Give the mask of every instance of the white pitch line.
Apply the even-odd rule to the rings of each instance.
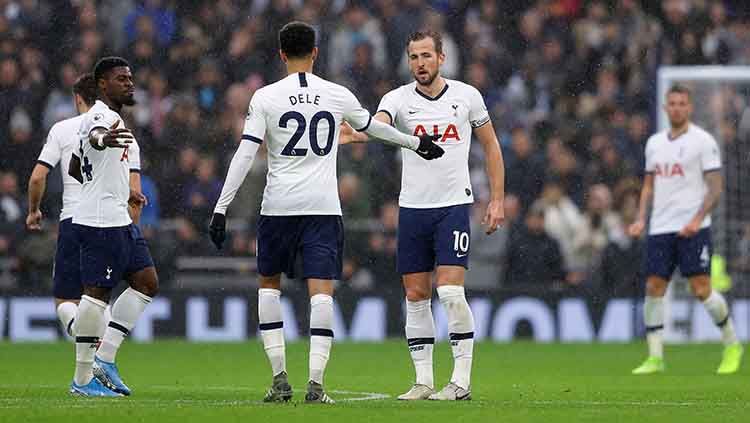
[[[138,399],[138,403],[160,403],[191,404],[201,404],[210,406],[256,404],[264,404],[260,401],[224,400],[175,400],[171,401],[167,400]],[[382,400],[392,397],[385,393],[339,390],[331,390],[330,393],[344,395],[357,395],[357,397],[336,399],[340,402],[367,401]],[[198,390],[231,392],[244,391],[253,391],[257,389],[244,386],[202,386]],[[18,389],[29,388],[55,388],[64,389],[64,387],[56,385],[0,385],[0,388]],[[168,391],[179,391],[188,390],[187,387],[174,385],[154,385],[148,387],[149,390]],[[0,404],[7,403],[16,403],[25,402],[26,398],[0,398]],[[67,406],[71,406],[70,402],[64,400],[56,402],[64,403]],[[0,408],[9,408],[2,405],[1,404]]]

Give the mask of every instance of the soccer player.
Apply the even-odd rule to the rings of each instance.
[[[315,32],[311,26],[300,22],[290,22],[279,31],[280,55],[287,68],[288,76],[257,91],[251,99],[241,142],[233,158],[210,224],[211,239],[219,249],[225,238],[225,216],[227,209],[250,168],[260,145],[265,142],[268,152],[268,174],[257,228],[259,288],[258,310],[261,336],[273,371],[273,383],[264,401],[288,401],[292,395],[286,371],[284,342],[280,300],[281,272],[293,279],[296,254],[301,254],[303,265],[302,278],[307,280],[310,297],[310,339],[309,378],[305,402],[334,403],[323,389],[323,378],[334,334],[332,329],[334,280],[340,279],[342,268],[343,231],[336,173],[338,134],[342,120],[373,136],[412,150],[424,159],[438,159],[444,151],[432,142],[436,137],[425,134],[420,137],[404,134],[389,126],[375,121],[348,89],[320,78],[311,72],[318,53]]]
[[[665,108],[671,127],[648,138],[645,150],[646,159],[644,180],[640,198],[638,219],[628,228],[630,236],[639,237],[645,229],[648,210],[653,201],[647,243],[647,276],[644,315],[649,356],[640,366],[633,370],[633,374],[654,374],[665,370],[662,341],[664,318],[663,297],[672,274],[678,266],[682,275],[688,278],[693,293],[703,304],[715,323],[721,330],[724,347],[723,357],[716,373],[727,374],[736,372],[740,366],[743,350],[736,336],[727,303],[722,295],[711,288],[710,269],[712,249],[710,230],[711,214],[719,201],[722,190],[721,162],[719,149],[715,140],[710,134],[690,121],[693,108],[690,91],[685,87],[676,84],[667,91]]]
[[[28,185],[29,211],[26,221],[28,230],[37,231],[41,229],[42,214],[40,206],[45,191],[47,175],[59,162],[63,181],[62,209],[60,215],[60,221],[53,273],[53,292],[57,314],[64,332],[74,337],[72,329],[83,289],[80,278],[80,249],[72,230],[72,216],[77,204],[81,189],[80,182],[69,175],[69,164],[72,156],[79,146],[79,138],[78,134],[84,115],[96,101],[96,85],[93,75],[89,73],[79,77],[73,86],[73,97],[79,116],[64,120],[53,125],[30,177]],[[130,178],[131,190],[140,192],[140,180],[138,172],[140,167],[138,153],[135,151],[130,154],[131,173]],[[105,311],[105,320],[109,322],[109,307]],[[135,214],[139,207],[131,208],[131,215]],[[138,146],[134,141],[130,149]]]
[[[70,393],[88,396],[103,396],[130,395],[130,389],[123,383],[115,362],[115,356],[123,340],[158,290],[158,277],[147,245],[138,227],[134,225],[128,211],[128,203],[143,203],[142,193],[130,193],[129,183],[131,146],[134,140],[132,133],[124,127],[119,113],[123,107],[135,105],[132,75],[128,62],[118,57],[104,57],[94,67],[94,78],[97,85],[98,100],[84,116],[79,132],[78,166],[71,165],[74,170],[79,170],[83,181],[79,202],[73,216],[73,231],[80,245],[81,263],[81,279],[84,289],[74,327],[76,338],[76,369]],[[101,345],[96,349],[104,324],[104,309],[109,301],[112,289],[124,278],[130,286],[117,298],[112,307],[111,318],[101,338]]]
[[[483,220],[488,236],[503,223],[504,173],[503,158],[495,132],[481,94],[476,88],[461,82],[444,78],[439,73],[445,58],[440,34],[431,30],[412,33],[408,40],[407,50],[409,66],[415,81],[387,93],[381,100],[375,119],[396,126],[399,130],[417,135],[431,133],[440,136],[439,144],[445,148],[445,157],[437,162],[418,161],[412,151],[402,150],[402,182],[399,201],[400,206],[397,253],[397,265],[406,293],[406,337],[416,372],[416,382],[409,391],[399,396],[399,400],[471,400],[470,378],[473,354],[474,319],[464,294],[465,269],[468,265],[470,230],[470,209],[473,199],[468,166],[470,141],[473,133],[484,149],[491,197]],[[439,392],[434,391],[432,356],[435,334],[431,305],[432,289],[432,273],[436,266],[437,293],[447,315],[454,362],[453,374],[448,384]],[[351,132],[348,128],[344,132],[344,141],[366,141],[366,135]]]

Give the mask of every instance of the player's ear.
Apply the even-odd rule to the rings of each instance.
[[[288,61],[288,59],[285,53],[281,50],[279,50],[279,55],[283,63],[287,63]]]
[[[446,56],[444,52],[442,52],[438,54],[438,59],[439,65],[443,65],[445,61]]]
[[[312,51],[311,56],[312,61],[314,61],[317,59],[318,55],[319,52],[318,47],[314,47]]]

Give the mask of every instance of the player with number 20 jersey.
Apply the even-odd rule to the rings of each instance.
[[[309,402],[334,403],[323,389],[323,374],[327,363],[333,335],[333,281],[341,278],[342,268],[343,228],[336,173],[340,125],[345,121],[358,130],[411,150],[426,160],[439,158],[444,151],[432,142],[436,137],[425,134],[418,136],[403,133],[388,125],[375,121],[348,89],[315,76],[311,71],[318,52],[315,46],[315,30],[306,23],[293,22],[284,26],[279,34],[280,55],[286,66],[288,75],[279,81],[257,90],[251,100],[240,145],[232,161],[210,225],[211,239],[220,249],[225,237],[225,217],[227,209],[244,179],[261,144],[265,144],[268,152],[268,173],[257,229],[257,258],[260,283],[258,309],[261,335],[272,369],[273,381],[264,401],[289,401],[292,395],[286,372],[284,341],[280,301],[281,273],[294,278],[297,258],[301,256],[302,278],[307,280],[310,296],[310,371],[305,400]]]

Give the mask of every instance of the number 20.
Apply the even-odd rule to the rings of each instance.
[[[324,156],[332,150],[335,132],[335,120],[332,114],[327,111],[318,111],[310,120],[309,130],[310,146],[314,153],[319,156]],[[305,118],[301,113],[294,111],[290,111],[283,114],[280,118],[279,123],[279,127],[286,128],[290,120],[295,120],[297,123],[297,129],[281,152],[281,155],[288,156],[304,156],[308,153],[306,148],[294,148],[305,132],[307,123]],[[325,146],[321,148],[318,143],[317,134],[318,125],[321,120],[325,120],[328,124],[328,134]]]

